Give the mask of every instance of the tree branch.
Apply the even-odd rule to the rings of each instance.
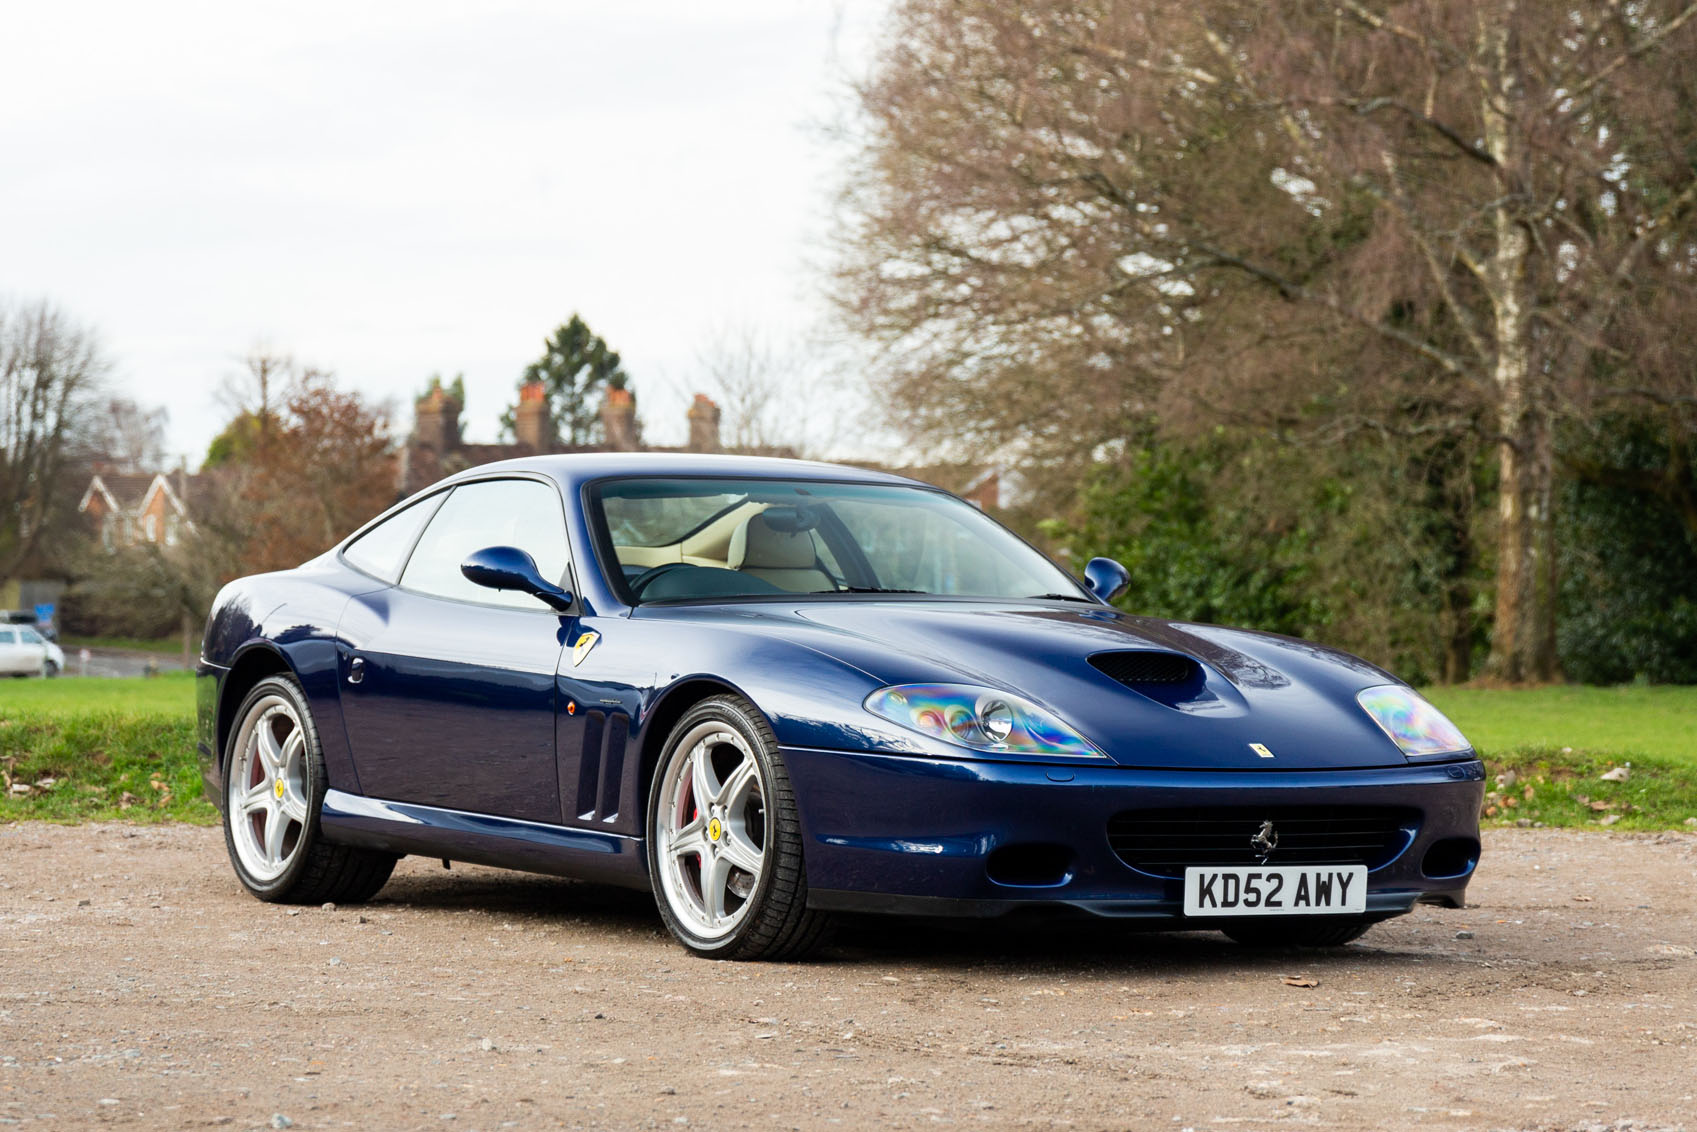
[[[1329,294],[1314,291],[1272,270],[1213,245],[1199,242],[1188,245],[1210,258],[1215,264],[1234,268],[1275,288],[1285,299],[1317,305],[1435,362],[1447,372],[1457,376],[1475,379],[1475,374],[1467,361],[1414,335],[1361,313]]]
[[[1458,131],[1434,117],[1398,100],[1387,97],[1378,97],[1369,99],[1314,100],[1323,103],[1335,103],[1347,107],[1364,118],[1382,109],[1395,109],[1409,118],[1430,128],[1450,143],[1467,157],[1493,168],[1498,165],[1496,158],[1488,152],[1464,138]]]
[[[1447,56],[1451,60],[1461,58],[1462,54],[1450,46],[1371,11],[1356,0],[1342,0],[1333,8],[1337,13],[1349,15],[1362,24],[1377,31],[1384,31],[1413,43],[1432,55]]]
[[[1632,60],[1648,52],[1697,15],[1697,3],[1692,3],[1661,28],[1618,56],[1575,87],[1552,97],[1552,102],[1579,100]]]

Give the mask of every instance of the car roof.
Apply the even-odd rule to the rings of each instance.
[[[549,476],[570,490],[590,480],[639,476],[696,477],[710,478],[729,477],[839,481],[927,486],[900,476],[847,465],[796,459],[725,454],[640,452],[636,453],[583,453],[531,456],[495,462],[467,469],[441,481],[445,484],[498,472],[530,472]]]

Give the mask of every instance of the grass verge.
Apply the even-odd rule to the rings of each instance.
[[[178,671],[151,677],[107,678],[95,677],[66,677],[51,679],[0,680],[0,720],[41,713],[64,719],[79,714],[106,712],[143,715],[161,715],[192,718],[196,706],[193,673]]]
[[[149,679],[66,679],[7,683],[0,687],[0,822],[25,819],[68,822],[119,819],[151,822],[178,821],[208,824],[216,820],[216,810],[203,798],[195,750],[192,677],[185,673]]]
[[[1481,824],[1504,826],[1523,825],[1646,831],[1673,829],[1697,830],[1697,764],[1654,757],[1621,758],[1608,754],[1568,749],[1532,748],[1484,756],[1490,777]],[[1628,776],[1623,782],[1602,778],[1606,774],[1620,774],[1623,769]]]
[[[1426,694],[1470,736],[1482,752],[1490,774],[1484,824],[1649,830],[1697,828],[1697,687],[1556,687],[1523,689],[1437,688]],[[0,681],[0,821],[28,819],[63,821],[119,819],[213,823],[217,812],[203,800],[194,752],[194,691],[192,675],[176,673],[153,678]],[[1630,764],[1625,782],[1602,778]]]
[[[1697,686],[1645,685],[1610,686],[1553,685],[1544,687],[1504,689],[1461,687],[1427,689],[1425,695],[1460,727],[1479,749],[1486,752],[1557,751],[1567,748],[1622,758],[1653,757],[1697,767]]]

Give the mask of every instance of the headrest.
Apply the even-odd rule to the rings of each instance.
[[[810,569],[815,567],[817,555],[810,531],[783,532],[773,528],[762,513],[748,519],[734,531],[729,545],[728,564],[731,569]]]

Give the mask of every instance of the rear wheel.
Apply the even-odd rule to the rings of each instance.
[[[327,784],[321,747],[305,696],[295,681],[284,675],[262,679],[247,695],[237,713],[227,749],[224,823],[229,857],[242,884],[261,900],[292,903],[358,902],[370,899],[386,882],[398,858],[391,854],[329,843],[319,833],[319,810]]]
[[[651,788],[647,819],[649,867],[659,909],[671,934],[697,955],[728,959],[771,959],[800,957],[820,944],[829,927],[828,915],[807,909],[800,826],[789,780],[770,727],[756,709],[743,698],[726,694],[703,701],[680,719],[668,740]]]
[[[1373,922],[1354,918],[1335,919],[1328,917],[1317,919],[1256,921],[1252,920],[1236,922],[1223,928],[1223,933],[1239,944],[1254,947],[1335,947],[1344,945],[1360,937],[1368,931]]]

